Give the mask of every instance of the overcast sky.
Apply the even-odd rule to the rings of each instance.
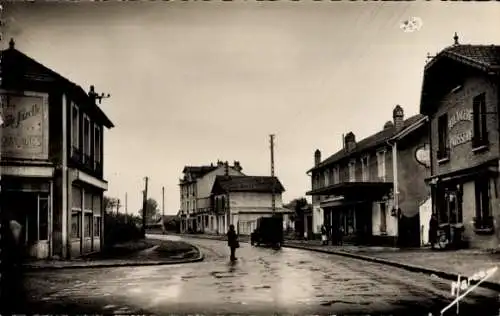
[[[454,32],[458,32],[462,44],[500,44],[500,7],[496,3],[404,2],[294,2],[290,1],[262,2],[248,0],[231,2],[188,2],[38,3],[18,3],[5,6],[6,27],[3,34],[7,39],[14,35],[17,48],[86,89],[93,84],[98,92],[111,93],[112,97],[104,101],[102,107],[117,127],[105,132],[105,176],[109,182],[108,195],[123,198],[128,191],[128,212],[136,212],[140,207],[144,176],[150,176],[149,194],[161,204],[161,186],[166,188],[166,214],[175,214],[179,208],[178,182],[184,165],[201,165],[220,160],[239,160],[247,175],[268,175],[270,171],[269,133],[276,134],[275,161],[277,175],[286,188],[284,201],[303,196],[310,187],[310,179],[305,173],[313,164],[313,151],[320,148],[324,158],[340,149],[342,134],[351,131],[360,139],[378,131],[391,116],[395,104],[403,105],[406,117],[418,113],[423,69],[428,51],[432,54],[453,43]],[[419,17],[424,22],[420,30],[406,33],[401,30],[400,23],[412,17]]]

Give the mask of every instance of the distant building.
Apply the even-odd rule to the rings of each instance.
[[[1,130],[2,138],[1,159],[2,171],[2,213],[15,218],[23,227],[25,233],[23,242],[27,245],[29,253],[32,257],[47,258],[55,256],[69,258],[100,250],[103,244],[103,192],[107,190],[108,184],[103,177],[104,155],[103,135],[106,129],[113,128],[113,124],[96,103],[95,93],[87,93],[80,87],[16,49],[12,40],[9,48],[2,51],[1,87],[2,107],[4,122]]]
[[[179,181],[180,193],[180,209],[179,213],[181,220],[181,232],[191,231],[196,232],[215,232],[216,229],[213,211],[210,201],[210,193],[216,176],[225,174],[232,175],[245,175],[241,172],[242,168],[239,161],[235,161],[232,167],[227,162],[217,161],[217,164],[213,164],[202,166],[185,166],[183,170],[183,178]]]
[[[275,209],[277,213],[288,213],[283,209],[282,194],[285,190],[283,186],[276,177],[256,176],[232,176],[217,176],[213,185],[211,192],[211,197],[215,213],[217,232],[223,234],[227,232],[229,225],[234,224],[239,234],[248,235],[256,228],[257,218],[272,215],[272,194],[274,189],[275,195]]]
[[[430,171],[417,160],[416,151],[424,147],[428,137],[426,118],[420,114],[404,119],[404,111],[399,105],[393,109],[393,120],[386,123],[381,131],[357,142],[354,133],[350,132],[344,137],[344,148],[322,161],[319,149],[314,153],[315,165],[309,172],[312,176],[312,190],[306,194],[312,195],[313,208],[312,215],[314,233],[319,235],[322,224],[332,227],[332,233],[342,227],[344,234],[344,240],[364,244],[376,244],[420,246],[419,206],[430,197],[424,180]]]
[[[432,210],[438,217],[440,224],[449,224],[454,228],[463,229],[464,239],[474,248],[497,248],[500,242],[499,154],[500,76],[500,45],[460,45],[456,36],[454,45],[446,48],[425,65],[420,112],[430,117],[431,175],[428,180],[433,196]]]

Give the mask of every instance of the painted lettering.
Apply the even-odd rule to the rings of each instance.
[[[471,129],[467,130],[467,131],[450,136],[450,146],[453,147],[463,144],[472,140],[473,134],[472,130]]]
[[[448,125],[449,130],[450,130],[458,123],[462,121],[466,121],[471,122],[473,119],[473,110],[471,109],[461,109],[456,112],[449,118]]]
[[[460,280],[461,276],[458,277],[458,281],[453,281],[451,284],[451,294],[452,296],[456,296],[458,292],[456,291],[464,291],[470,288],[471,284],[471,282],[477,282],[489,277],[495,273],[498,268],[499,267],[494,267],[484,271],[480,271],[472,275],[471,277]]]

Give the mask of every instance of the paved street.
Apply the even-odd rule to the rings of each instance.
[[[243,243],[237,253],[239,260],[234,266],[228,262],[228,251],[225,242],[219,241],[187,238],[183,237],[201,248],[206,257],[204,262],[183,265],[67,270],[31,272],[28,276],[28,283],[34,301],[44,302],[35,308],[45,311],[49,308],[73,304],[76,310],[82,312],[93,312],[106,311],[119,313],[134,312],[151,312],[157,314],[192,312],[215,313],[241,313],[278,312],[299,314],[310,313],[336,313],[357,312],[362,313],[393,312],[425,314],[430,311],[439,310],[452,301],[450,294],[450,282],[390,267],[347,258],[295,249],[276,250],[252,247]],[[481,313],[496,314],[498,293],[478,288],[459,308],[464,314],[472,304],[482,307],[488,306],[493,309]],[[161,236],[161,238],[181,238]]]

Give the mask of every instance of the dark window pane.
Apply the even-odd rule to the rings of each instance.
[[[45,197],[40,199],[39,217],[39,240],[48,240],[49,218],[49,202],[48,198]]]

